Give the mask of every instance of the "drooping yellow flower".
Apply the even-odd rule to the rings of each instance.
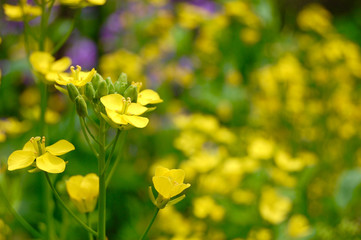
[[[60,0],[60,3],[66,5],[68,5],[74,7],[84,7],[96,5],[104,5],[106,2],[106,0]]]
[[[23,21],[23,18],[27,16],[28,20],[32,19],[41,15],[42,12],[40,7],[38,6],[27,5],[26,0],[24,1],[20,1],[20,4],[18,5],[3,4],[4,12],[6,16],[9,20],[16,21]]]
[[[47,81],[53,82],[58,78],[58,74],[64,72],[71,64],[71,59],[68,57],[64,57],[60,59],[55,61],[55,59],[52,55],[47,52],[35,51],[37,52],[33,52],[30,56],[30,62],[34,70],[44,75]]]
[[[109,118],[115,123],[121,125],[125,125],[130,124],[138,128],[143,128],[148,125],[149,119],[147,118],[138,116],[147,111],[147,108],[137,103],[132,103],[128,97],[127,101],[122,95],[118,94],[111,94],[109,95],[103,96],[100,100],[105,107],[106,112]]]
[[[99,178],[95,173],[90,173],[84,177],[80,175],[73,176],[69,178],[66,182],[66,188],[71,200],[80,213],[84,213],[93,211],[96,205],[99,192]]]
[[[178,195],[186,189],[190,187],[191,186],[188,182],[187,184],[183,183],[185,177],[185,173],[183,169],[172,169],[170,170],[166,168],[162,167],[157,167],[155,171],[155,175],[152,179],[154,186],[157,191],[164,199],[168,199],[168,200],[173,197]]]
[[[33,172],[38,169],[51,173],[60,173],[64,171],[66,165],[65,161],[57,156],[65,154],[75,149],[75,147],[69,142],[65,140],[60,140],[51,146],[45,147],[45,137],[42,138],[38,137],[32,137],[24,146],[22,150],[18,150],[14,152],[9,156],[8,161],[8,170],[11,171],[28,167],[34,165],[35,169],[29,171]]]
[[[96,71],[94,68],[89,72],[85,72],[81,71],[81,67],[77,65],[77,69],[75,70],[76,69],[72,66],[70,67],[71,73],[70,75],[66,73],[62,73],[58,74],[58,79],[57,77],[56,82],[57,84],[66,86],[67,84],[71,83],[78,87],[82,87],[83,86],[87,83],[91,81],[93,77],[96,73]]]

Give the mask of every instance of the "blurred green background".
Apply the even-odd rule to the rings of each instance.
[[[156,90],[164,101],[149,115],[150,123],[145,129],[133,129],[129,131],[123,152],[124,158],[118,167],[108,189],[107,202],[107,235],[109,239],[138,239],[150,220],[154,208],[147,193],[156,166],[185,169],[186,181],[193,185],[186,192],[187,197],[177,205],[162,210],[149,234],[149,239],[215,239],[252,240],[291,239],[361,239],[361,169],[361,100],[361,5],[359,1],[299,1],[283,0],[249,1],[173,0],[123,1],[109,0],[104,6],[84,8],[75,20],[75,10],[62,5],[55,5],[51,15],[46,44],[49,49],[66,34],[74,20],[75,27],[65,45],[56,53],[55,58],[69,56],[75,64],[89,70],[94,67],[105,77],[109,76],[115,81],[121,72],[127,73],[130,81],[141,81],[145,87]],[[30,137],[39,135],[40,96],[24,48],[23,23],[8,21],[1,11],[0,32],[0,68],[2,73],[0,91],[0,183],[5,194],[15,209],[37,229],[45,229],[43,174],[31,174],[24,170],[9,172],[6,165],[8,156],[27,142]],[[74,105],[52,86],[50,93],[46,118],[48,123],[47,138],[49,144],[61,139],[67,139],[75,145],[76,150],[66,155],[67,167],[65,172],[54,176],[58,191],[73,208],[65,191],[65,180],[73,175],[97,172],[97,162],[80,132],[80,123],[74,112]],[[32,239],[8,210],[0,197],[0,239]],[[86,239],[87,234],[56,204],[54,210],[59,239]],[[37,31],[38,19],[30,21],[31,31]],[[14,5],[18,1],[5,1]],[[109,141],[115,133],[111,131]]]

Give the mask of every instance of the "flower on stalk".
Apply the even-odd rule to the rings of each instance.
[[[69,142],[65,140],[60,140],[51,146],[45,147],[45,137],[32,137],[24,146],[22,150],[18,150],[14,152],[9,156],[8,161],[8,170],[11,171],[25,168],[31,166],[36,167],[28,172],[35,172],[39,170],[42,170],[49,173],[60,173],[65,170],[66,162],[62,159],[56,156],[59,156],[65,154],[75,149],[75,147]]]
[[[71,64],[71,59],[68,57],[64,57],[60,59],[55,61],[55,59],[51,54],[46,52],[36,51],[31,54],[30,58],[30,62],[34,70],[44,75],[46,80],[50,82],[54,82],[58,77],[58,74],[63,72],[67,69],[68,69]]]
[[[96,73],[96,71],[94,68],[89,72],[85,72],[81,71],[81,67],[77,65],[76,68],[77,66],[76,70],[72,65],[70,68],[71,72],[70,74],[64,73],[62,73],[58,74],[58,78],[56,79],[56,83],[60,85],[66,86],[67,84],[71,83],[78,87],[82,87],[83,86],[87,83],[91,81],[93,77]]]
[[[3,5],[4,11],[5,14],[8,19],[14,21],[23,21],[25,16],[26,17],[30,20],[39,16],[42,14],[42,9],[38,6],[34,6],[27,4],[27,0],[21,0],[19,5],[12,5],[4,3]]]
[[[66,188],[71,200],[79,212],[83,213],[92,212],[95,208],[97,200],[99,193],[99,178],[95,173],[90,173],[84,177],[80,175],[73,176],[69,178],[66,182]]]
[[[149,119],[144,117],[138,116],[147,111],[147,108],[137,103],[132,103],[130,98],[126,99],[120,94],[112,94],[101,97],[100,100],[104,106],[108,117],[115,123],[119,125],[126,125],[130,124],[135,127],[139,128],[143,128],[148,125]]]
[[[150,187],[150,197],[155,206],[156,206],[160,209],[164,208],[167,204],[172,205],[180,201],[185,198],[184,194],[177,198],[170,200],[171,198],[176,196],[183,192],[183,191],[191,186],[189,183],[185,184],[184,181],[185,175],[185,171],[182,169],[172,169],[170,170],[166,168],[162,167],[157,167],[155,171],[155,175],[152,179],[155,190],[159,193],[157,199],[155,199],[152,192]]]
[[[145,106],[149,104],[157,104],[163,102],[158,93],[153,90],[149,89],[145,89],[141,91],[140,90],[142,86],[142,83],[140,82],[132,82],[131,86],[135,86],[137,91],[136,96],[137,94],[136,100],[137,98],[137,103],[141,104],[141,105]]]

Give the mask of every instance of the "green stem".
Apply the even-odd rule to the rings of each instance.
[[[140,239],[141,240],[145,240],[146,237],[151,227],[154,222],[159,211],[159,207],[158,209],[157,206],[152,219],[144,233]]]
[[[87,142],[94,154],[98,159],[99,155],[94,147],[91,143],[89,137],[88,137],[85,125],[84,118],[80,117],[79,117],[81,125],[82,131]],[[101,146],[100,147],[101,149]]]
[[[96,143],[100,145],[100,143],[99,142],[91,132],[87,124],[86,123],[85,118],[83,118],[83,121],[85,128],[90,136]]]
[[[12,206],[5,194],[5,193],[1,185],[0,186],[0,192],[1,198],[4,202],[6,207],[19,223],[20,223],[33,237],[42,239],[42,235],[34,228],[20,215],[17,212]]]
[[[100,146],[99,151],[98,164],[99,186],[99,194],[98,223],[99,240],[106,240],[106,194],[105,175],[104,171],[105,163],[105,123],[104,119],[100,118],[99,137]]]
[[[91,224],[90,214],[88,211],[86,214],[87,223],[90,228]],[[88,234],[89,240],[93,240],[93,236],[89,231]]]
[[[41,0],[41,4],[40,5],[42,12],[40,26],[40,32],[39,47],[39,51],[44,51],[45,47],[46,30],[47,26],[46,26],[47,24],[46,19],[47,21],[46,12],[46,0]]]
[[[124,146],[125,141],[128,131],[123,131],[121,138],[120,146],[118,147],[119,151],[115,161],[109,173],[106,178],[106,187],[108,186],[111,179],[114,174],[117,167],[121,159],[121,157],[123,154],[122,150]],[[109,162],[110,158],[107,163]],[[107,164],[108,166],[110,165],[108,164]]]
[[[44,186],[44,200],[46,212],[47,231],[47,239],[51,240],[54,239],[55,239],[55,232],[53,214],[54,208],[54,204],[53,200],[52,202],[51,191],[44,180],[43,182]]]
[[[50,187],[53,192],[54,196],[56,197],[58,201],[61,205],[76,221],[87,231],[95,236],[99,235],[98,234],[86,224],[71,211],[61,198],[60,196],[53,185],[51,181],[47,172],[44,172],[48,183]]]
[[[108,148],[108,147],[112,146],[111,152],[110,153],[107,159],[106,164],[104,168],[104,172],[106,171],[110,163],[112,157],[114,153],[114,151],[118,141],[120,133],[120,130],[118,129],[115,137],[113,141],[112,140],[112,144],[106,147],[106,152]]]

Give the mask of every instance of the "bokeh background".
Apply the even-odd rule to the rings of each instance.
[[[164,101],[150,116],[150,124],[144,129],[134,129],[129,132],[123,152],[124,156],[108,189],[107,202],[107,234],[109,239],[138,239],[150,220],[154,208],[147,194],[156,165],[185,169],[186,181],[193,185],[186,192],[186,198],[177,205],[162,210],[149,234],[150,239],[264,240],[279,239],[361,239],[361,99],[361,5],[359,1],[256,0],[252,1],[172,0],[108,0],[104,6],[84,8],[76,18],[74,30],[65,45],[56,53],[56,57],[69,56],[74,64],[89,70],[94,67],[105,77],[109,76],[114,80],[124,71],[130,80],[142,82],[145,87],[157,90]],[[9,153],[21,148],[30,137],[38,135],[39,104],[40,98],[24,48],[23,24],[7,20],[1,10],[0,33],[0,66],[2,73],[0,91],[0,184],[14,208],[37,229],[45,229],[43,174],[30,174],[25,170],[9,172],[6,165]],[[65,201],[71,204],[66,193],[64,181],[73,175],[96,172],[97,162],[85,142],[71,102],[54,88],[51,88],[46,119],[48,126],[47,142],[52,143],[59,139],[67,139],[76,146],[76,150],[65,157],[68,162],[66,171],[56,176],[57,188]],[[56,4],[51,15],[46,45],[50,48],[64,36],[72,24],[76,10]],[[0,197],[0,239],[32,239],[14,218]],[[54,211],[60,239],[86,239],[86,233],[56,204]],[[29,23],[35,30],[40,19],[34,19]],[[5,1],[14,4],[18,1]]]

